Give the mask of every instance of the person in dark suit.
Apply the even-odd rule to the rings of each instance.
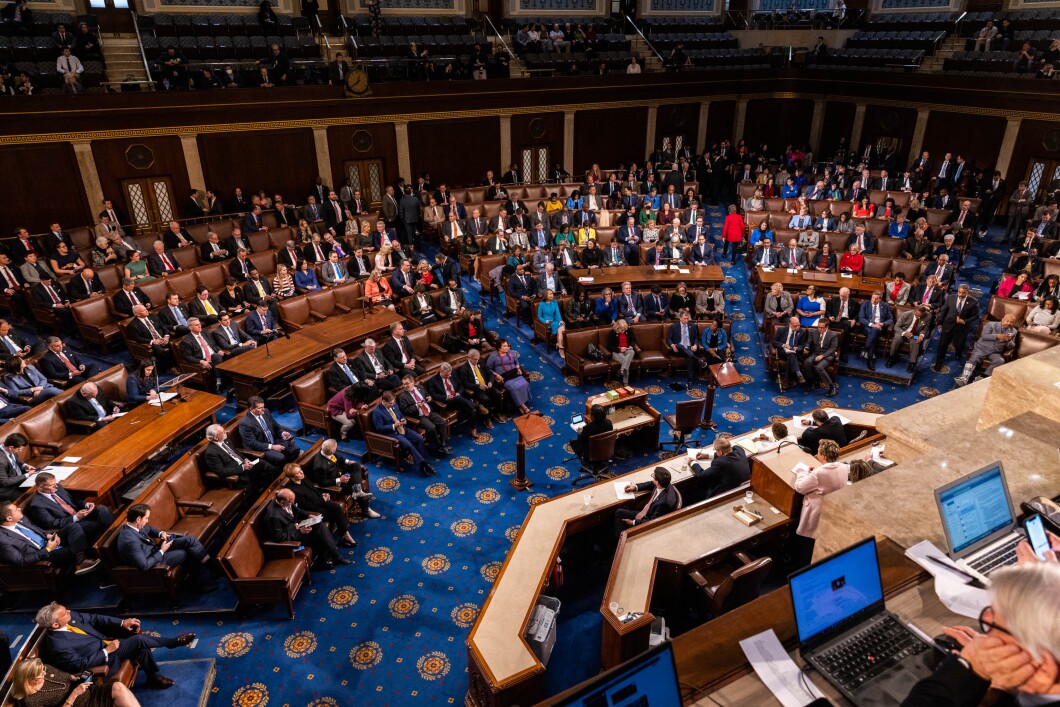
[[[782,389],[792,385],[793,379],[797,378],[799,383],[805,383],[805,378],[801,369],[800,355],[805,354],[806,344],[806,332],[801,326],[800,318],[792,315],[787,326],[778,327],[771,343],[772,348],[776,351],[776,355],[781,369],[778,373],[778,378],[782,378],[781,385]]]
[[[826,317],[820,317],[816,325],[816,332],[811,332],[807,334],[801,367],[804,377],[812,386],[814,382],[819,381],[822,387],[828,390],[828,395],[833,396],[838,392],[838,386],[829,374],[827,369],[834,361],[837,354],[838,334],[829,329],[829,323]]]
[[[328,81],[329,85],[344,86],[346,78],[349,74],[349,66],[342,52],[338,52],[334,55],[334,59],[327,64],[328,74]]]
[[[106,293],[106,289],[99,277],[92,269],[86,267],[81,272],[70,279],[67,283],[66,287],[68,296],[72,302],[76,302],[88,299],[91,297],[101,297]]]
[[[205,434],[208,444],[203,452],[202,461],[206,471],[216,474],[223,479],[233,481],[244,487],[249,486],[255,490],[263,488],[275,480],[277,466],[264,459],[253,460],[245,457],[234,449],[227,441],[228,433],[222,425],[214,424],[207,427]]]
[[[326,386],[331,395],[351,385],[355,385],[361,382],[361,378],[354,370],[354,365],[349,359],[345,350],[337,347],[333,352],[333,362],[327,369],[324,374]]]
[[[446,283],[446,289],[441,295],[439,302],[440,307],[445,316],[449,318],[455,317],[462,313],[466,308],[466,300],[459,286],[459,279],[455,280],[448,280]]]
[[[369,502],[375,498],[367,489],[367,469],[359,463],[340,454],[338,450],[338,441],[330,438],[323,441],[318,452],[312,456],[303,468],[307,476],[317,487],[327,487],[338,486],[343,494],[349,495],[358,505],[362,516],[369,518],[379,518],[380,514],[369,508]]]
[[[223,310],[219,303],[210,293],[206,286],[199,286],[196,291],[196,297],[191,300],[187,306],[189,314],[198,318],[206,326],[210,326],[217,323]]]
[[[453,376],[453,367],[448,363],[443,363],[437,374],[429,379],[426,384],[426,391],[436,403],[455,410],[469,420],[471,438],[476,438],[478,434],[478,425],[483,425],[489,429],[493,428],[488,409],[464,394],[464,390],[457,378]]]
[[[828,439],[835,441],[840,447],[846,446],[848,440],[842,423],[837,416],[830,416],[824,410],[818,409],[813,412],[811,416],[813,426],[805,430],[799,440],[799,446],[809,453],[815,454],[821,440]]]
[[[42,471],[33,477],[36,492],[26,508],[26,513],[32,522],[39,527],[61,530],[65,544],[77,549],[83,549],[92,545],[114,523],[114,515],[108,507],[73,498],[58,482],[54,474]]]
[[[249,303],[256,306],[264,302],[268,308],[275,316],[275,297],[273,289],[267,278],[262,278],[256,268],[252,268],[250,272],[249,277],[244,286],[244,295]],[[244,326],[250,331],[250,324],[245,322]]]
[[[403,260],[397,270],[395,270],[391,277],[391,285],[395,299],[400,300],[415,293],[416,276],[411,271],[411,262],[408,260]]]
[[[697,356],[700,350],[698,329],[691,321],[690,313],[685,311],[680,314],[680,320],[669,326],[666,342],[671,351],[686,358],[687,366],[687,372],[690,384],[695,379],[697,368],[705,368],[707,364]]]
[[[247,234],[263,231],[268,231],[263,222],[261,214],[262,212],[260,205],[256,205],[244,216],[243,223],[243,229]]]
[[[196,317],[191,317],[188,321],[188,332],[181,340],[179,346],[181,357],[185,362],[199,366],[205,378],[213,383],[211,389],[221,390],[221,377],[214,367],[223,362],[228,354],[222,349],[218,348],[211,335],[202,329],[202,322]]]
[[[292,272],[298,269],[298,264],[305,254],[300,252],[296,245],[294,240],[288,240],[284,248],[277,252],[277,263],[287,265]]]
[[[418,425],[423,431],[424,436],[429,440],[432,447],[442,454],[447,455],[452,454],[452,450],[448,444],[448,425],[445,419],[430,407],[431,398],[422,387],[416,384],[415,376],[411,373],[406,373],[402,379],[402,391],[397,398],[398,406],[404,418],[409,420]]]
[[[48,307],[54,312],[60,323],[64,332],[72,336],[78,336],[78,330],[69,308],[70,302],[61,284],[55,280],[48,273],[42,273],[39,282],[31,288],[30,293],[33,302],[40,307]]]
[[[577,437],[570,442],[572,449],[579,458],[584,458],[590,452],[590,439],[595,435],[602,434],[613,430],[613,424],[607,416],[607,411],[605,407],[600,405],[593,405],[589,412],[589,419],[578,433]]]
[[[750,463],[743,448],[739,446],[734,447],[728,438],[718,438],[714,443],[714,456],[708,468],[703,468],[699,461],[711,458],[708,452],[698,452],[691,468],[697,480],[698,500],[709,498],[733,489],[750,479]]]
[[[756,246],[752,256],[752,266],[776,267],[778,263],[778,258],[777,251],[773,250],[771,240],[764,237]]]
[[[410,371],[416,376],[422,375],[427,371],[423,365],[423,360],[416,355],[409,339],[405,334],[405,330],[402,322],[396,322],[390,325],[391,338],[382,346],[382,353],[391,368],[398,372]]]
[[[435,263],[433,271],[439,283],[443,285],[451,281],[459,285],[460,281],[461,266],[459,262],[443,253],[440,252],[435,255]]]
[[[244,237],[240,228],[237,227],[232,229],[232,235],[224,241],[223,248],[227,253],[227,257],[231,258],[236,257],[241,249],[245,250],[248,254],[254,252],[249,239]]]
[[[402,415],[396,403],[396,397],[392,391],[387,391],[382,394],[380,403],[373,409],[371,416],[372,426],[377,433],[390,437],[412,456],[413,462],[424,476],[436,475],[438,471],[427,461],[428,453],[421,435],[407,426],[407,421]]]
[[[864,352],[869,370],[875,372],[876,346],[879,339],[893,324],[894,318],[889,306],[883,300],[883,292],[875,291],[869,301],[863,302],[858,314],[858,324],[865,331],[866,337]]]
[[[25,436],[16,432],[8,435],[3,442],[3,448],[0,454],[0,500],[14,500],[22,494],[21,485],[26,479],[38,473],[38,468],[21,461],[19,455],[28,445],[28,441]]]
[[[63,543],[62,534],[46,531],[24,519],[23,512],[16,504],[10,501],[2,501],[0,505],[0,563],[10,567],[27,567],[41,561],[48,561],[63,570],[73,569],[78,562],[78,552],[84,552],[85,545],[78,550],[68,543]],[[95,560],[77,567],[76,574],[85,574],[98,567],[99,561]]]
[[[323,263],[328,261],[332,248],[330,244],[322,240],[320,234],[314,234],[310,242],[305,245],[302,252],[305,259],[312,263]]]
[[[97,666],[108,665],[112,675],[124,660],[133,660],[148,675],[147,688],[168,688],[175,682],[161,674],[151,649],[162,647],[171,649],[191,644],[197,636],[193,633],[182,633],[173,639],[142,633],[140,620],[136,618],[119,619],[102,615],[72,612],[60,604],[54,602],[38,610],[34,622],[46,631],[40,645],[40,656],[47,664],[76,675]]]
[[[481,354],[478,349],[473,348],[468,351],[468,360],[457,368],[455,374],[458,382],[463,388],[466,395],[491,412],[491,416],[496,420],[497,416],[496,411],[500,411],[504,390],[502,385],[496,384],[493,373],[485,366],[485,362],[481,360]]]
[[[941,331],[935,362],[931,367],[932,372],[940,372],[942,364],[946,357],[949,346],[953,345],[959,362],[963,361],[965,348],[969,331],[979,316],[979,302],[970,295],[970,289],[967,284],[961,284],[956,294],[949,295],[941,306],[936,322]]]
[[[350,523],[341,504],[333,500],[329,491],[316,485],[313,481],[307,479],[304,471],[298,463],[291,463],[284,467],[283,474],[287,481],[286,488],[295,494],[295,508],[310,514],[320,514],[327,523],[334,526],[339,540],[337,544],[341,547],[352,548],[357,546],[357,542],[353,539],[349,532]]]
[[[287,487],[275,491],[275,498],[266,505],[261,514],[261,524],[265,531],[265,539],[270,542],[297,541],[312,548],[317,559],[325,569],[330,569],[337,565],[351,565],[351,561],[341,556],[334,537],[323,522],[300,528],[300,523],[315,515],[295,506],[296,494]]]
[[[671,474],[669,470],[661,466],[654,469],[651,480],[637,484],[627,484],[624,490],[628,493],[633,493],[653,491],[647,503],[639,512],[631,509],[620,509],[616,511],[614,527],[616,537],[628,528],[642,524],[663,516],[677,509],[680,504],[680,496],[676,488],[671,485]]]
[[[157,316],[173,337],[181,337],[188,333],[188,321],[191,315],[187,307],[180,302],[180,296],[175,293],[169,293],[166,298],[166,304],[158,309]]]
[[[366,339],[364,343],[364,350],[354,358],[354,371],[363,380],[374,380],[377,387],[383,391],[396,389],[401,386],[400,379],[396,374],[397,370],[393,367],[381,351],[378,351],[375,339]]]
[[[529,317],[531,302],[535,294],[535,284],[533,279],[525,273],[525,264],[518,264],[515,269],[515,273],[509,281],[508,287],[510,296],[518,300],[520,315]]]
[[[847,358],[847,352],[852,331],[857,327],[857,318],[860,311],[860,302],[850,297],[850,288],[842,287],[837,296],[830,297],[826,305],[825,315],[831,328],[841,330],[843,334],[839,352],[841,362],[845,362]]]
[[[937,311],[941,306],[944,300],[945,292],[944,288],[939,285],[938,281],[934,275],[928,275],[925,281],[915,286],[912,291],[909,302],[914,304],[918,303],[930,307],[933,312]]]
[[[127,318],[133,315],[132,309],[137,305],[142,305],[149,309],[152,305],[150,299],[140,288],[135,286],[135,281],[130,278],[124,278],[122,281],[122,290],[113,296],[112,301],[115,310]]]
[[[147,503],[136,503],[129,508],[126,515],[126,522],[120,530],[117,541],[117,553],[123,563],[145,571],[157,565],[176,566],[184,565],[190,579],[190,590],[197,593],[207,592],[217,588],[217,582],[208,565],[210,556],[197,538],[186,534],[176,535],[161,531],[149,524],[151,509]],[[161,541],[156,545],[155,540]]]
[[[176,221],[170,221],[168,230],[162,234],[162,241],[166,249],[176,249],[193,245],[194,241],[189,232]]]
[[[237,250],[237,256],[228,263],[228,269],[229,273],[237,282],[244,283],[248,281],[250,276],[251,271],[255,269],[253,262],[247,257],[249,250]]]
[[[168,274],[181,271],[181,267],[172,252],[166,249],[162,241],[155,241],[153,248],[153,252],[148,255],[147,262],[147,267],[150,274],[156,277],[162,277]]]
[[[199,248],[199,254],[200,260],[204,263],[211,263],[223,261],[233,256],[236,250],[229,250],[227,242],[221,244],[218,234],[211,231],[207,236],[207,241],[201,244]]]
[[[98,386],[90,381],[83,384],[79,390],[67,399],[65,404],[67,415],[74,419],[94,422],[97,429],[113,421],[122,409],[122,405],[109,401],[99,390]]]
[[[150,346],[152,354],[158,361],[163,370],[171,368],[174,363],[169,346],[169,330],[154,315],[150,315],[145,305],[135,305],[132,311],[133,317],[126,329],[127,336],[133,341]]]
[[[90,362],[84,362],[72,351],[67,348],[59,337],[51,336],[46,339],[47,350],[39,361],[39,368],[46,377],[55,381],[64,381],[66,387],[82,382],[100,373],[100,368],[97,364]]]
[[[283,332],[282,328],[278,326],[275,319],[266,302],[262,301],[257,303],[255,311],[249,314],[244,321],[247,334],[260,344],[277,339]]]
[[[289,431],[280,427],[265,408],[264,400],[256,395],[248,398],[248,411],[238,425],[239,436],[243,448],[256,452],[260,452],[265,460],[276,466],[296,460],[300,453],[293,434]]]
[[[632,290],[631,282],[627,281],[621,285],[622,291],[616,296],[617,309],[619,316],[623,318],[630,324],[634,324],[640,322],[644,316],[644,300],[641,294]]]

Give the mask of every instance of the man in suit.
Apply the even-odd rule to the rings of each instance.
[[[1015,314],[1005,314],[999,322],[987,322],[972,348],[971,354],[964,366],[962,373],[955,380],[956,386],[962,386],[973,380],[979,364],[983,359],[989,363],[985,375],[989,377],[996,367],[1005,363],[1003,354],[1014,349],[1016,345],[1017,329],[1015,325]]]
[[[391,228],[382,220],[376,221],[376,230],[372,233],[373,243],[373,248],[377,251],[381,249],[383,245],[389,245],[393,248],[397,242],[397,235],[393,228]]]
[[[367,469],[359,463],[340,454],[337,441],[329,438],[323,441],[319,451],[302,467],[306,478],[318,487],[325,488],[338,486],[344,495],[349,495],[359,506],[362,517],[379,519],[380,515],[369,507],[369,502],[375,499],[374,495],[365,490],[367,486]]]
[[[205,435],[208,443],[203,452],[202,461],[206,471],[216,474],[223,479],[233,481],[242,486],[249,486],[256,490],[263,488],[276,479],[277,467],[264,458],[256,459],[247,458],[235,451],[227,441],[228,433],[222,425],[214,424],[207,427]]]
[[[98,298],[104,296],[106,289],[96,273],[90,268],[86,267],[78,274],[73,276],[68,282],[66,287],[68,296],[73,303],[91,298]]]
[[[446,281],[446,288],[443,292],[439,300],[439,306],[446,317],[451,318],[459,316],[466,307],[466,301],[462,291],[459,286],[457,280],[450,279]]]
[[[243,230],[249,234],[264,231],[268,231],[262,220],[262,210],[260,205],[255,204],[251,210],[244,216],[242,223]]]
[[[383,195],[381,206],[381,215],[387,229],[396,229],[399,211],[399,206],[394,187],[388,184]]]
[[[426,384],[426,390],[433,400],[447,409],[453,409],[469,420],[471,438],[475,439],[478,435],[478,425],[483,425],[489,429],[493,429],[489,411],[485,406],[473,400],[464,394],[464,390],[457,378],[453,376],[453,367],[448,363],[443,363],[437,374],[429,379]]]
[[[603,263],[604,267],[621,267],[627,265],[626,255],[623,245],[616,240],[612,240],[606,249],[603,250]]]
[[[615,512],[615,520],[614,527],[616,536],[621,534],[627,528],[642,524],[663,516],[677,509],[679,504],[679,495],[675,487],[671,486],[671,472],[664,467],[659,466],[654,469],[651,480],[637,484],[629,483],[624,489],[626,493],[634,493],[652,491],[648,501],[640,511],[635,511],[631,509],[620,509]]]
[[[345,209],[336,192],[332,190],[327,195],[326,200],[322,201],[322,212],[324,221],[328,228],[334,233],[344,233],[346,221]]]
[[[950,344],[954,346],[958,362],[963,359],[968,332],[979,316],[979,302],[970,295],[970,289],[967,284],[961,284],[956,293],[948,296],[941,307],[935,321],[941,332],[936,358],[931,370],[937,373],[946,357]]]
[[[366,339],[364,343],[364,350],[354,358],[354,372],[363,380],[374,380],[380,390],[392,390],[401,386],[400,378],[396,375],[398,368],[392,366],[382,352],[377,350],[377,345],[374,339]]]
[[[827,389],[829,397],[838,393],[838,385],[831,377],[827,369],[836,359],[839,335],[829,329],[829,323],[827,317],[820,317],[817,322],[815,332],[808,332],[805,344],[805,354],[802,359],[801,369],[805,378],[811,386],[816,382],[820,382],[822,388]]]
[[[319,522],[314,525],[305,526],[299,525],[309,519],[312,515],[296,506],[294,492],[287,488],[280,488],[275,493],[275,498],[266,505],[261,514],[261,521],[267,541],[276,542],[297,541],[313,549],[316,559],[324,569],[331,569],[336,565],[345,565],[352,564],[350,560],[341,556],[335,538],[324,522]]]
[[[333,363],[325,370],[325,381],[327,390],[332,394],[339,392],[351,385],[355,385],[362,382],[361,378],[354,370],[354,365],[349,359],[345,350],[337,347],[333,352]],[[369,379],[373,384],[375,380]]]
[[[733,489],[750,479],[750,463],[743,448],[739,446],[733,446],[728,438],[720,437],[714,443],[714,455],[709,466],[705,468],[698,462],[712,458],[706,451],[697,452],[691,468],[697,480],[697,492],[695,501],[712,497]]]
[[[623,318],[630,324],[640,323],[644,316],[644,301],[641,294],[632,290],[631,282],[627,281],[622,284],[622,292],[616,297],[617,309],[619,316]]]
[[[276,423],[271,414],[266,410],[264,400],[256,395],[248,398],[248,411],[237,427],[242,447],[254,452],[262,453],[263,459],[277,467],[296,460],[300,453],[293,434]]]
[[[234,227],[232,231],[232,235],[224,242],[223,247],[226,252],[226,257],[236,257],[240,249],[246,250],[248,254],[253,252],[249,239],[243,236],[242,228]]]
[[[284,248],[277,253],[277,263],[286,265],[292,273],[297,270],[299,262],[303,259],[304,255],[298,249],[294,240],[288,240]]]
[[[530,315],[530,309],[533,303],[533,299],[535,295],[535,284],[532,278],[527,275],[524,263],[516,266],[514,275],[510,279],[508,285],[508,295],[518,301],[518,310],[520,318],[525,315],[529,321]]]
[[[849,249],[851,245],[858,244],[861,254],[867,255],[875,252],[875,241],[873,236],[866,229],[863,223],[858,223],[848,238],[846,244],[846,249]]]
[[[133,307],[133,318],[126,329],[127,334],[133,341],[150,346],[153,355],[163,369],[170,369],[173,365],[173,361],[169,346],[169,333],[167,328],[156,318],[148,313],[147,308],[143,305],[137,305]]]
[[[58,482],[53,473],[41,472],[34,477],[36,492],[27,507],[26,513],[34,524],[40,527],[67,530],[63,540],[73,547],[87,547],[94,543],[114,522],[114,515],[108,507],[73,498]]]
[[[980,195],[982,199],[978,210],[979,222],[979,235],[984,236],[988,228],[993,222],[998,207],[1003,199],[1006,188],[1006,183],[999,171],[995,171],[989,178],[984,178],[981,184]]]
[[[776,251],[772,247],[772,241],[768,238],[762,238],[756,246],[752,258],[752,264],[756,267],[776,267],[778,264],[778,256]]]
[[[841,448],[847,444],[847,436],[840,418],[836,416],[829,416],[827,412],[821,409],[816,409],[811,416],[811,427],[804,431],[799,441],[799,446],[809,452],[815,454],[821,440],[825,439],[834,440]]]
[[[1053,219],[1053,214],[1049,211],[1043,211],[1039,220],[1031,226],[1036,236],[1043,239],[1057,239],[1058,225]]]
[[[70,336],[78,337],[78,330],[69,308],[70,302],[62,286],[45,272],[38,283],[31,288],[30,293],[32,299],[38,306],[51,308],[59,320],[64,331]]]
[[[246,333],[260,345],[276,339],[284,333],[282,328],[277,324],[274,315],[270,310],[267,302],[261,301],[256,304],[255,311],[249,314],[244,322]]]
[[[464,222],[467,220],[468,216],[465,205],[457,201],[455,195],[446,201],[443,211],[447,219],[448,219],[451,213],[456,213],[458,221]]]
[[[372,269],[372,265],[367,257],[365,256],[363,248],[356,248],[353,251],[346,265],[346,269],[349,277],[356,279],[360,279],[367,278],[371,273]]]
[[[784,268],[795,269],[804,269],[807,264],[807,255],[804,249],[797,246],[797,239],[791,238],[786,247],[781,249],[778,255],[778,264]]]
[[[1005,235],[1001,243],[1006,244],[1016,240],[1028,217],[1033,203],[1034,195],[1030,191],[1026,182],[1022,180],[1009,198],[1008,207],[1008,222]]]
[[[496,418],[501,406],[503,395],[503,382],[495,380],[495,375],[487,368],[481,358],[480,350],[472,348],[468,352],[467,361],[456,369],[456,377],[465,394],[477,402],[480,407],[491,411],[492,417]]]
[[[218,320],[218,325],[212,333],[212,338],[217,347],[225,352],[230,357],[246,352],[256,347],[257,343],[242,330],[237,323],[233,322],[230,315],[226,312],[222,312]]]
[[[206,326],[211,326],[219,321],[219,317],[223,310],[216,299],[212,296],[206,286],[200,285],[196,290],[196,297],[191,300],[188,306],[188,310],[189,314],[198,318]]]
[[[171,221],[167,230],[163,235],[162,240],[166,249],[176,249],[189,246],[194,245],[194,241],[186,229],[184,229],[177,221]]]
[[[669,326],[666,343],[672,352],[685,358],[689,384],[695,379],[697,368],[705,368],[707,363],[698,357],[700,349],[698,330],[691,320],[688,310],[681,312],[680,319]]]
[[[248,257],[249,251],[244,249],[239,249],[236,256],[228,264],[228,270],[230,275],[240,283],[245,283],[249,278],[251,271],[255,269],[254,263]]]
[[[405,418],[420,426],[424,435],[429,441],[432,447],[445,456],[453,453],[448,444],[449,431],[447,421],[430,407],[431,397],[422,387],[417,386],[414,374],[408,373],[402,377],[402,390],[397,399],[398,407]]]
[[[192,592],[199,593],[211,591],[217,587],[216,578],[207,566],[210,557],[200,541],[192,535],[175,535],[161,531],[149,524],[151,509],[147,503],[139,503],[131,506],[127,511],[126,522],[120,530],[117,541],[117,552],[123,563],[145,571],[157,565],[177,566],[186,565],[189,577],[194,577],[189,584]]]
[[[251,269],[249,277],[244,286],[244,295],[247,301],[256,307],[260,304],[264,303],[273,314],[275,320],[276,310],[276,299],[271,285],[266,278],[262,278],[256,268]],[[250,334],[250,327],[249,323],[244,324]]]
[[[213,381],[213,388],[219,392],[221,388],[221,375],[213,368],[224,361],[227,354],[225,350],[218,348],[211,335],[202,329],[202,322],[196,317],[190,317],[188,321],[188,332],[180,342],[179,348],[182,359],[187,362],[199,366],[204,376]]]
[[[947,290],[955,277],[955,271],[954,266],[950,264],[948,255],[940,254],[933,269],[929,267],[924,271],[935,278],[940,287]]]
[[[441,227],[441,232],[443,243],[447,244],[451,241],[460,242],[465,232],[465,228],[455,211],[451,211]]]
[[[13,267],[10,257],[5,253],[0,252],[0,289],[10,300],[10,306],[16,316],[31,320],[30,312],[26,298],[26,282],[17,268]]]
[[[94,422],[96,430],[108,424],[116,418],[122,410],[122,405],[108,400],[100,391],[96,383],[90,381],[83,384],[79,390],[66,400],[67,415],[74,419]]]
[[[391,285],[395,299],[400,300],[415,293],[415,288],[416,280],[411,271],[411,262],[408,260],[404,260],[391,277]]]
[[[77,546],[64,539],[65,532],[49,532],[24,519],[23,511],[14,503],[8,500],[0,502],[0,563],[10,567],[27,567],[42,561],[49,562],[64,571],[76,567],[75,574],[80,575],[87,574],[98,567],[99,560],[78,560],[88,545]]]
[[[484,246],[485,253],[488,255],[503,254],[507,253],[509,249],[509,245],[505,235],[505,230],[502,228],[494,230],[494,235],[487,239]]]
[[[298,219],[294,207],[284,203],[281,195],[275,194],[273,201],[273,208],[279,227],[285,227],[296,228],[298,224]]]
[[[407,370],[417,376],[423,375],[426,370],[423,365],[423,360],[416,355],[409,339],[405,334],[405,330],[402,322],[396,322],[390,325],[391,338],[383,346],[381,352],[391,369],[398,371],[402,376]]]
[[[123,224],[127,224],[130,222],[123,213],[117,211],[111,199],[105,199],[102,203],[104,208],[98,213],[98,217],[102,220],[103,216],[107,216],[111,224],[115,225],[120,229]]]
[[[153,245],[153,252],[147,256],[147,267],[150,274],[156,277],[162,277],[172,273],[181,271],[181,267],[172,252],[167,249],[162,241],[155,241]]]
[[[553,263],[549,262],[544,265],[541,273],[536,280],[535,285],[536,291],[543,293],[550,290],[557,296],[568,294],[561,279],[556,271]]]
[[[858,324],[866,332],[866,337],[864,353],[870,371],[875,371],[876,346],[879,339],[894,322],[890,308],[884,301],[882,291],[877,291],[872,294],[870,301],[863,302],[858,314]]]
[[[425,477],[437,474],[436,470],[427,460],[427,450],[424,444],[423,437],[414,430],[408,428],[407,423],[396,403],[394,393],[388,390],[382,394],[382,399],[372,412],[371,420],[374,430],[393,439],[411,455],[414,463]]]
[[[207,235],[207,241],[200,245],[200,260],[204,263],[212,263],[222,261],[230,257],[230,251],[221,243],[218,235],[211,230]]]
[[[898,317],[889,350],[887,366],[892,368],[897,362],[900,347],[903,341],[909,344],[909,362],[907,366],[907,372],[914,372],[919,355],[929,340],[932,332],[932,310],[927,304],[918,304],[913,310],[904,312]]]
[[[958,210],[954,211],[947,221],[952,227],[954,231],[966,229],[976,232],[977,226],[977,218],[975,213],[971,211],[971,202],[963,199]]]
[[[100,372],[100,368],[97,364],[90,362],[84,362],[72,351],[67,348],[58,336],[49,336],[46,340],[47,349],[37,365],[47,378],[65,383],[62,387],[67,388],[75,384],[83,382]]]
[[[806,331],[801,327],[801,322],[798,316],[792,316],[787,320],[789,325],[777,327],[771,346],[775,350],[779,365],[778,379],[782,390],[792,385],[793,379],[797,379],[799,383],[804,383],[805,379],[802,370],[799,356],[807,351]]]
[[[329,186],[323,183],[322,178],[319,176],[315,178],[313,183],[307,192],[307,196],[311,196],[315,199],[317,203],[322,203],[327,198],[330,191],[331,191]]]
[[[435,255],[435,263],[432,272],[435,276],[440,284],[445,284],[451,281],[459,284],[461,271],[461,266],[459,262],[444,253],[440,252]]]
[[[696,241],[690,251],[690,259],[692,264],[697,265],[715,265],[716,263],[714,243],[707,241],[704,233],[700,232],[697,236]]]
[[[660,285],[657,284],[652,286],[651,293],[643,298],[643,320],[651,322],[659,322],[669,318],[669,295],[663,291]]]
[[[938,280],[934,274],[930,274],[924,281],[913,288],[910,297],[909,302],[913,304],[922,304],[928,306],[932,312],[936,312],[942,305],[945,293],[944,288],[940,286]]]
[[[24,358],[34,352],[34,348],[39,348],[39,344],[35,346],[31,345],[22,337],[13,330],[10,323],[0,318],[0,356],[5,360],[12,357]]]
[[[337,252],[330,252],[327,260],[321,267],[321,282],[326,285],[332,286],[336,286],[347,281],[349,277],[346,267],[341,261]]]
[[[166,298],[166,304],[158,309],[157,315],[159,319],[168,329],[174,337],[182,336],[188,332],[188,320],[191,315],[186,306],[180,302],[180,296],[175,293],[169,293]]]

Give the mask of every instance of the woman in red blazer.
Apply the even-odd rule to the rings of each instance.
[[[723,240],[725,241],[723,249],[722,258],[731,249],[731,263],[735,263],[739,247],[743,240],[745,232],[744,222],[742,217],[736,213],[737,209],[735,205],[729,205],[728,210],[728,214],[724,222],[723,229]]]

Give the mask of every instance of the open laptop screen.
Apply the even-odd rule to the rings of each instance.
[[[672,650],[669,641],[664,643],[599,676],[576,693],[562,700],[549,702],[554,706],[564,705],[588,707],[679,707],[682,703]]]
[[[870,608],[882,607],[883,593],[874,538],[870,537],[813,565],[790,577],[790,587],[800,644],[805,644],[831,629],[836,628]]]
[[[961,553],[986,540],[993,534],[1011,529],[1014,521],[1001,465],[996,463],[966,476],[939,489],[937,495],[939,509],[946,534],[953,555],[958,558]]]

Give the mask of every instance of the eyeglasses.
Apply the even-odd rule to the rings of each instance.
[[[981,632],[985,634],[995,630],[1012,637],[1012,633],[1003,627],[993,623],[993,611],[991,606],[986,606],[980,613],[978,619],[978,624]]]

